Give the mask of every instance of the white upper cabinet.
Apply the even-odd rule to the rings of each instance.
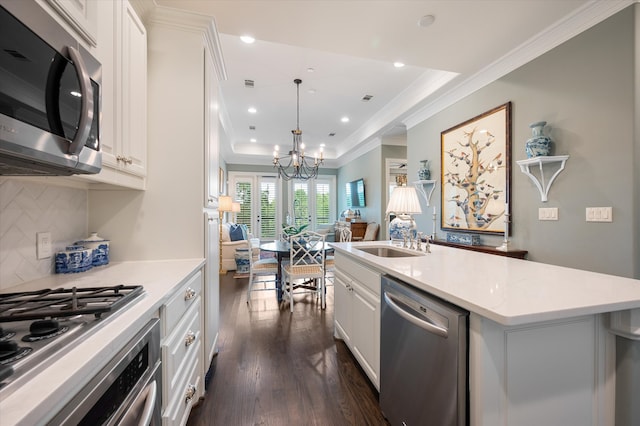
[[[102,101],[101,144],[103,168],[99,174],[79,177],[85,180],[136,189],[144,189],[147,166],[147,36],[146,29],[128,1],[99,1],[98,6],[99,17],[97,55],[102,64]]]
[[[146,30],[129,3],[125,1],[123,14],[122,49],[122,84],[121,91],[122,131],[120,149],[120,160],[122,170],[140,176],[146,176],[147,136],[147,39]]]
[[[46,1],[73,29],[89,46],[97,46],[98,30],[98,0],[47,0]]]

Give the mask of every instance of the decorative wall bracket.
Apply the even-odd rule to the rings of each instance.
[[[427,208],[430,204],[430,199],[433,192],[435,188],[437,180],[419,180],[412,183],[415,187],[425,199]]]
[[[521,171],[531,179],[538,189],[540,193],[542,202],[547,202],[547,198],[549,190],[553,182],[558,175],[564,168],[569,155],[561,155],[559,156],[541,156],[517,161],[517,163],[520,167]],[[547,183],[545,180],[543,165],[550,163],[559,163],[559,168],[551,177]],[[538,165],[540,172],[540,179],[531,173],[530,168],[533,165]]]

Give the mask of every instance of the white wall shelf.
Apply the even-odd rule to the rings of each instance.
[[[558,156],[543,156],[531,158],[524,160],[518,160],[517,163],[520,167],[521,171],[531,179],[538,189],[540,193],[542,202],[547,202],[548,193],[553,182],[558,175],[564,168],[569,155],[562,155]],[[551,177],[547,183],[545,180],[543,164],[559,163],[559,167]],[[533,164],[539,166],[540,178],[531,173],[530,168]]]
[[[429,207],[430,203],[430,199],[433,192],[435,188],[437,180],[420,180],[413,182],[415,188],[421,193],[424,198],[426,202],[426,206]]]

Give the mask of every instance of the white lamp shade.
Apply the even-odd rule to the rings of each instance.
[[[232,211],[233,213],[237,213],[241,212],[241,204],[238,202],[232,202]]]
[[[422,213],[419,200],[416,191],[415,187],[401,186],[394,189],[387,207],[386,212],[387,214],[391,213],[400,214],[418,214]]]
[[[218,210],[222,212],[231,212],[232,210],[232,204],[233,202],[231,197],[229,196],[220,196],[218,199]]]

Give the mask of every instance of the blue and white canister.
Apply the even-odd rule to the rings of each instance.
[[[93,266],[98,266],[105,265],[109,263],[109,245],[110,241],[100,237],[96,232],[92,232],[90,236],[83,240],[75,242],[76,245],[81,245],[87,248],[92,250],[92,262]]]
[[[56,253],[55,260],[55,273],[74,273],[87,271],[92,268],[92,250],[79,245],[66,246],[65,251]]]

